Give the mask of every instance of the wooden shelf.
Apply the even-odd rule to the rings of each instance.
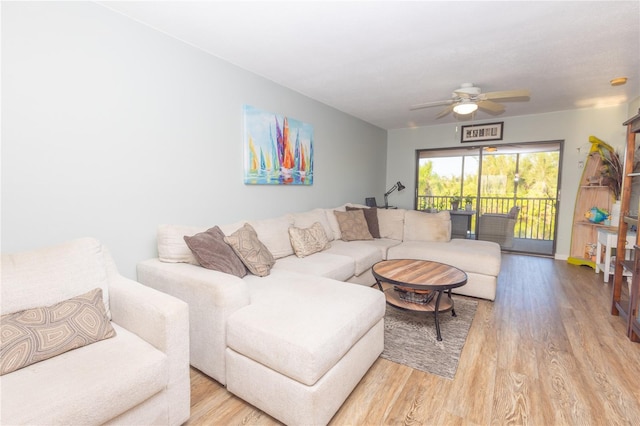
[[[634,246],[634,262],[628,261],[618,262],[615,269],[611,297],[611,314],[620,316],[626,324],[626,334],[633,341],[640,342],[640,319],[639,315],[640,295],[640,250],[639,241],[640,231],[636,237],[636,242]],[[640,173],[633,173],[636,148],[636,134],[640,132],[640,110],[639,113],[623,124],[627,127],[627,136],[624,169],[624,175],[621,194],[621,212],[630,212],[631,187],[635,176],[640,176]],[[638,226],[638,216],[625,215],[620,222],[618,233],[618,247],[626,242],[627,229],[631,226]],[[628,296],[623,296],[622,287],[625,273],[630,271],[632,275],[630,290]]]

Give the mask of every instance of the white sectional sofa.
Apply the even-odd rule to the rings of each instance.
[[[286,424],[326,424],[332,417],[383,350],[385,301],[382,292],[372,286],[375,282],[370,268],[378,261],[394,258],[415,258],[440,261],[463,269],[469,276],[467,285],[457,289],[458,293],[494,300],[500,264],[500,247],[496,243],[471,240],[450,240],[451,224],[448,212],[434,214],[398,209],[378,209],[376,214],[380,238],[344,242],[340,224],[334,211],[345,212],[347,205],[332,209],[320,209],[263,220],[247,221],[276,260],[268,276],[262,277],[248,274],[244,278],[201,267],[183,238],[203,232],[209,227],[160,226],[158,230],[158,257],[138,263],[138,279],[141,283],[178,297],[190,305],[190,364],[223,384],[232,392]],[[330,243],[319,252],[303,257],[295,256],[288,228],[307,229],[318,222]],[[229,236],[246,223],[242,221],[229,225],[219,225],[224,234]]]
[[[99,424],[144,425],[179,425],[188,420],[190,411],[189,347],[188,337],[189,310],[184,302],[119,275],[105,247],[95,239],[83,238],[55,246],[21,253],[2,255],[1,307],[2,311],[2,349],[0,387],[0,425],[95,425]],[[84,294],[93,294],[90,304]]]

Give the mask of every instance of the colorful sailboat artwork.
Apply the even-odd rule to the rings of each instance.
[[[269,185],[313,185],[313,126],[309,124],[279,114],[267,112],[248,105],[243,105],[244,121],[245,167],[244,184]]]

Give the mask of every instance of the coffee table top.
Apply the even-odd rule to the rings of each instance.
[[[466,273],[455,267],[438,262],[433,261],[410,259],[394,259],[379,262],[374,265],[372,269],[373,274],[378,280],[399,286],[421,290],[444,290],[459,287],[465,285],[467,281],[467,277]]]

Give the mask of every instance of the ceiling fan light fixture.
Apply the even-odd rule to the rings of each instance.
[[[462,101],[453,107],[453,111],[458,114],[463,115],[471,114],[472,113],[478,109],[478,105],[475,103],[468,101]]]

